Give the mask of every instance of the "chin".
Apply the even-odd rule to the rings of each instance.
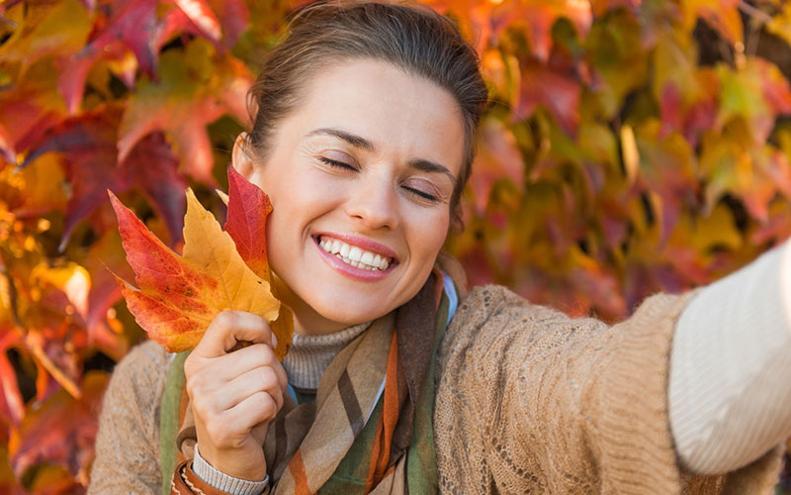
[[[325,319],[342,324],[345,326],[349,326],[373,320],[382,316],[390,311],[380,306],[375,307],[359,306],[347,306],[342,303],[335,301],[323,301],[311,306],[317,313]]]

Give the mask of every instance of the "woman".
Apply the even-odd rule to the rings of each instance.
[[[782,442],[791,433],[789,367],[777,349],[791,349],[790,324],[783,300],[791,283],[781,276],[790,248],[773,251],[746,269],[700,291],[679,296],[658,295],[646,300],[631,319],[610,328],[594,319],[570,319],[556,311],[532,305],[500,286],[466,289],[452,262],[438,263],[441,247],[457,216],[459,196],[470,172],[475,129],[488,97],[473,53],[450,22],[424,8],[358,2],[307,7],[292,21],[290,37],[272,51],[253,91],[258,110],[252,131],[236,140],[232,166],[270,195],[274,208],[267,231],[270,264],[283,283],[281,298],[294,310],[296,334],[283,364],[274,359],[272,333],[265,322],[250,313],[224,312],[216,317],[184,363],[150,342],[137,347],[117,366],[104,402],[90,493],[389,493],[742,493],[770,492],[778,473]],[[739,300],[748,284],[755,292],[745,301]],[[747,348],[740,362],[727,354]],[[239,340],[254,344],[237,349]]]

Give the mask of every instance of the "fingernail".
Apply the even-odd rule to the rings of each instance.
[[[278,341],[276,336],[273,332],[272,335],[272,347],[275,348],[277,347]]]

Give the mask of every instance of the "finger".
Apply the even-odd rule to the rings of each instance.
[[[230,436],[238,434],[243,434],[259,422],[261,416],[253,414],[254,422],[249,422],[247,418],[240,418],[240,422],[226,423],[226,415],[240,404],[246,402],[249,398],[263,393],[268,395],[274,400],[275,408],[275,414],[281,409],[284,403],[284,392],[280,387],[275,372],[271,368],[266,371],[262,370],[257,376],[249,375],[246,380],[240,381],[215,394],[205,394],[194,396],[192,403],[192,409],[197,423],[201,423],[211,427],[218,432],[223,432]],[[212,437],[216,439],[221,437]]]
[[[205,358],[189,356],[185,365],[186,388],[190,397],[211,397],[216,395],[225,396],[225,390],[228,384],[251,370],[261,367],[275,367],[281,370],[277,372],[278,382],[284,379],[285,373],[277,359],[272,348],[264,344],[254,344],[250,346],[219,357]]]
[[[225,420],[232,424],[236,424],[247,431],[252,430],[257,424],[271,422],[276,416],[279,410],[277,399],[266,392],[256,392],[225,412],[223,416]]]
[[[263,366],[251,370],[236,378],[227,384],[223,392],[222,405],[222,409],[231,409],[248,397],[258,392],[266,392],[273,396],[276,400],[278,408],[282,407],[283,395],[283,391],[277,371],[273,367]]]
[[[269,346],[265,344],[253,344],[253,345],[234,351],[225,355],[209,359],[204,363],[200,373],[205,380],[221,385],[245,373],[252,369],[262,366],[273,366],[277,365],[282,366],[278,361],[273,349]]]
[[[223,311],[214,318],[193,352],[204,357],[217,357],[228,353],[239,342],[247,342],[271,344],[273,339],[273,334],[267,322],[259,316],[249,312],[239,311]]]

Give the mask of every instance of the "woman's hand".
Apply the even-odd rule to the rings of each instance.
[[[262,318],[249,312],[235,311],[224,311],[214,318],[201,340],[185,361],[186,390],[190,398],[201,456],[215,468],[231,476],[249,480],[262,480],[266,474],[266,465],[262,447],[269,425],[282,406],[287,379],[284,369],[275,356],[276,339],[269,326]],[[250,342],[249,346],[234,349],[241,342]]]

